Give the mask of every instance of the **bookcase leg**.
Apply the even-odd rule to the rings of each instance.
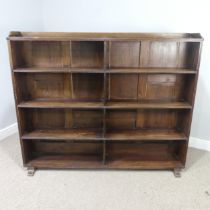
[[[181,176],[181,169],[179,168],[174,168],[174,175],[176,178],[180,178]]]
[[[29,168],[27,168],[27,175],[29,176],[33,176],[35,172],[35,168],[31,167]]]

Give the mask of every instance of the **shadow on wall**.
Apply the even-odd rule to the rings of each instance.
[[[208,84],[205,84],[205,78],[207,75],[200,73],[199,78],[197,89],[196,99],[195,100],[195,105],[194,109],[192,125],[191,130],[191,136],[202,139],[208,140],[210,141],[209,137],[210,137],[209,121],[210,117],[210,113],[209,109],[210,105],[210,87],[208,87]]]
[[[4,111],[0,120],[0,129],[6,128],[6,127],[11,125],[17,121],[16,117],[16,113],[14,101],[13,99],[13,104],[8,105],[10,106],[5,107]],[[9,121],[9,125],[8,123]]]

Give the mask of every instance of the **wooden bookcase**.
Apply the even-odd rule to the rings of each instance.
[[[179,170],[185,166],[188,143],[198,75],[201,51],[203,39],[200,34],[163,34],[141,33],[54,33],[11,32],[8,40],[14,91],[21,146],[24,166],[28,168],[29,175],[33,175],[35,169],[48,168],[123,169],[173,169],[176,176],[180,175]]]

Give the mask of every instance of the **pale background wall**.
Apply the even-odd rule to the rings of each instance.
[[[11,30],[16,30],[37,31],[43,30],[42,17],[42,7],[40,7],[40,0],[21,0],[15,1],[17,0],[0,0],[0,130],[16,122],[16,118],[14,102],[12,88],[12,84],[10,70],[8,54],[7,43],[6,38]]]
[[[0,129],[15,122],[15,117],[8,63],[7,52],[5,38],[9,30],[40,31],[58,31],[97,32],[200,32],[205,39],[202,58],[199,81],[192,127],[191,135],[198,138],[210,140],[210,83],[210,30],[208,22],[210,16],[208,0],[172,0],[103,0],[75,0],[59,0],[55,1],[49,0],[30,1],[24,0],[16,1],[8,0],[0,4],[6,5],[0,8],[0,45],[0,56],[1,54],[0,63],[0,85],[1,95],[3,89],[3,99],[0,104]],[[11,12],[9,5],[15,3]]]

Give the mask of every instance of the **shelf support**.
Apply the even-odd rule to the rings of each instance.
[[[27,175],[30,176],[34,176],[36,169],[33,167],[28,167],[27,170]]]
[[[180,178],[181,176],[181,168],[174,168],[174,172],[173,170],[174,174],[174,175],[176,178]]]

